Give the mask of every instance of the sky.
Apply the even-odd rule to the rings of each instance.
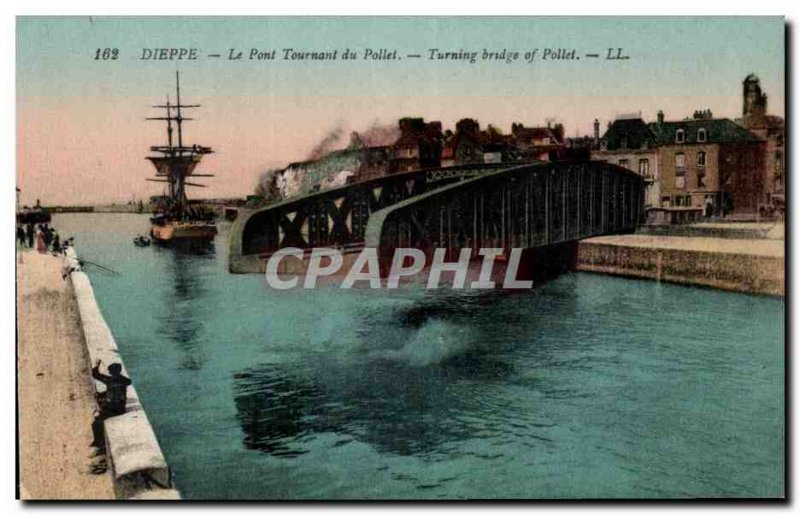
[[[186,141],[214,147],[216,153],[207,157],[197,172],[217,175],[202,181],[210,187],[190,191],[192,197],[227,197],[251,194],[261,172],[307,158],[312,148],[332,131],[348,132],[394,124],[402,116],[420,116],[452,128],[457,120],[467,116],[509,132],[512,121],[541,126],[549,120],[563,123],[568,136],[590,134],[595,117],[604,125],[620,114],[638,113],[649,122],[660,108],[669,119],[682,119],[698,109],[711,109],[717,118],[741,116],[743,78],[755,72],[769,98],[769,113],[784,116],[784,20],[778,17],[662,18],[401,17],[397,18],[131,17],[22,17],[17,19],[17,181],[23,205],[39,199],[46,205],[91,204],[126,201],[161,194],[161,185],[144,180],[154,174],[145,158],[150,146],[165,143],[164,125],[144,119],[161,114],[149,107],[174,93],[175,70],[181,71],[183,101],[203,105],[186,125]],[[352,50],[361,58],[365,50],[397,49],[399,60],[282,61],[284,48],[306,51]],[[430,48],[446,52],[519,51],[520,59],[511,63],[500,61],[429,60]],[[192,61],[141,60],[143,48],[197,48],[199,59]],[[524,61],[525,52],[575,48],[579,60]],[[250,49],[275,50],[278,60],[248,60]],[[94,60],[97,48],[119,48],[117,60]],[[621,48],[627,60],[604,60],[608,48]],[[228,60],[231,49],[243,52],[242,60]],[[588,53],[600,53],[601,58],[585,58]]]

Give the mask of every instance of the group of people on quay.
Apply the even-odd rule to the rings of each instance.
[[[34,248],[41,253],[46,253],[50,251],[60,253],[67,246],[68,242],[66,241],[62,243],[60,236],[57,231],[46,223],[38,224],[30,223],[26,225],[22,224],[17,224],[16,235],[17,241],[21,247]]]

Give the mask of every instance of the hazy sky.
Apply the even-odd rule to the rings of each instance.
[[[565,124],[567,135],[589,134],[595,117],[605,124],[619,114],[639,112],[648,121],[662,108],[668,119],[682,119],[697,109],[711,109],[716,116],[734,118],[741,114],[742,79],[750,72],[758,74],[772,113],[784,116],[784,24],[779,18],[217,18],[19,18],[17,26],[17,178],[24,204],[40,197],[44,204],[75,204],[120,201],[162,193],[160,185],[144,181],[154,173],[145,158],[150,145],[163,143],[166,135],[162,124],[143,120],[160,114],[148,107],[174,92],[174,70],[181,71],[184,100],[203,105],[185,131],[188,142],[212,146],[218,153],[207,157],[199,171],[218,175],[204,181],[210,188],[189,192],[194,197],[221,197],[250,194],[260,172],[306,158],[316,143],[336,128],[346,133],[376,125],[394,124],[400,116],[422,116],[450,127],[466,115],[508,131],[513,121],[534,125],[553,119]],[[398,49],[399,61],[284,61],[283,50],[352,50],[362,57],[365,49]],[[433,47],[445,51],[519,51],[518,62],[430,61],[427,56]],[[197,61],[140,61],[143,48],[198,48]],[[524,53],[537,48],[539,58],[544,49],[576,49],[581,60],[524,62]],[[630,58],[624,61],[585,58],[586,53],[604,53],[619,46]],[[251,48],[277,51],[276,61],[248,61]],[[119,60],[94,60],[96,48],[119,48]],[[242,50],[244,60],[227,60],[230,49]]]

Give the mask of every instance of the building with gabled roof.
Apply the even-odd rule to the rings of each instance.
[[[443,137],[441,121],[426,123],[423,118],[416,118],[406,117],[399,120],[398,124],[400,131],[400,136],[392,146],[392,153],[389,165],[389,173],[396,173],[427,168],[440,167]]]
[[[658,169],[658,137],[640,116],[634,118],[625,117],[618,118],[611,123],[603,136],[599,138],[599,143],[591,152],[591,159],[605,161],[628,169],[637,173],[643,177],[646,185],[645,194],[645,207],[655,207],[660,205],[660,185]],[[595,120],[595,132],[599,134],[599,121]]]
[[[528,160],[544,160],[542,161],[555,160],[561,158],[565,146],[564,133],[564,127],[560,124],[550,125],[543,127],[526,127],[521,123],[512,123],[511,134],[511,143],[516,149],[519,154],[521,159]]]

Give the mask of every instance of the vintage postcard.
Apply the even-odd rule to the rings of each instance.
[[[786,498],[785,215],[787,208],[785,19],[778,17],[25,17],[16,20],[16,247],[18,498],[25,500],[430,500],[743,499],[778,500]]]

